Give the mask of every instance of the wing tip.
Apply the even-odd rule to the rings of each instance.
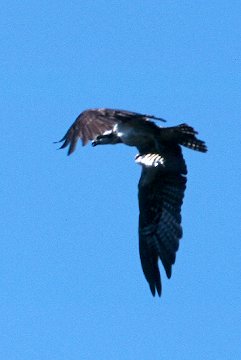
[[[168,121],[160,117],[157,117],[153,115],[144,115],[145,117],[149,119],[158,120],[166,123]]]
[[[157,291],[157,295],[160,297],[161,297],[162,291],[161,283],[158,283],[158,282],[154,284],[149,283],[150,290],[154,298],[156,294]]]

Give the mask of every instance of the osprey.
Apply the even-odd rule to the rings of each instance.
[[[140,258],[143,271],[153,296],[157,293],[161,295],[162,288],[158,260],[160,259],[166,272],[167,278],[171,278],[172,266],[175,262],[176,255],[182,235],[181,218],[181,207],[183,200],[186,183],[187,168],[182,154],[181,145],[191,149],[203,152],[208,151],[205,143],[196,137],[197,132],[191,127],[186,124],[164,128],[158,126],[149,119],[165,121],[164,119],[153,116],[128,111],[102,108],[104,109],[90,109],[83,112],[79,115],[60,142],[63,142],[61,149],[68,146],[68,156],[75,150],[78,140],[81,139],[84,146],[92,139],[92,146],[107,144],[116,144],[121,143],[131,146],[135,146],[139,152],[134,161],[142,166],[142,171],[138,187],[139,211],[139,246]]]

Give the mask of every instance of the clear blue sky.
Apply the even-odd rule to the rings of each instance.
[[[240,21],[241,5],[239,1],[72,1],[34,1],[4,1],[1,5],[1,75],[1,125],[1,185],[0,340],[0,358],[5,360],[75,360],[79,359],[130,360],[233,360],[240,359],[240,296],[241,292],[240,229],[240,140],[241,122],[240,99]],[[184,233],[171,281],[166,279],[162,269],[163,295],[161,299],[152,297],[142,272],[139,260],[137,227],[138,223],[137,186],[141,168],[134,163],[135,149],[119,146],[78,148],[72,157],[66,157],[66,151],[57,151],[52,142],[60,139],[79,113],[88,107],[112,107],[154,114],[166,118],[169,126],[185,122],[195,127],[210,149],[207,155],[184,150],[189,170],[188,185],[182,212]]]

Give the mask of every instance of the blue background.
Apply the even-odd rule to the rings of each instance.
[[[241,56],[239,31],[241,5],[239,1],[96,1],[4,1],[1,5],[1,75],[1,125],[1,184],[0,307],[1,316],[0,359],[17,360],[59,359],[188,360],[207,359],[232,360],[240,358],[240,198],[240,77]],[[163,294],[161,299],[152,297],[140,267],[137,230],[138,221],[137,186],[141,168],[134,163],[135,149],[119,145],[93,148],[80,146],[70,158],[65,151],[57,151],[52,142],[61,138],[79,113],[88,107],[112,107],[153,114],[166,118],[168,127],[185,121],[198,130],[201,138],[207,142],[209,149],[207,155],[184,150],[189,171],[188,186],[182,211],[184,234],[171,280],[166,279],[162,268]]]

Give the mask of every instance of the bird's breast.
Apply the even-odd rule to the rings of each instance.
[[[139,147],[141,145],[147,142],[149,142],[153,135],[149,133],[145,127],[143,130],[143,126],[139,126],[135,124],[127,123],[121,123],[117,125],[115,130],[118,136],[122,141],[126,145]]]

